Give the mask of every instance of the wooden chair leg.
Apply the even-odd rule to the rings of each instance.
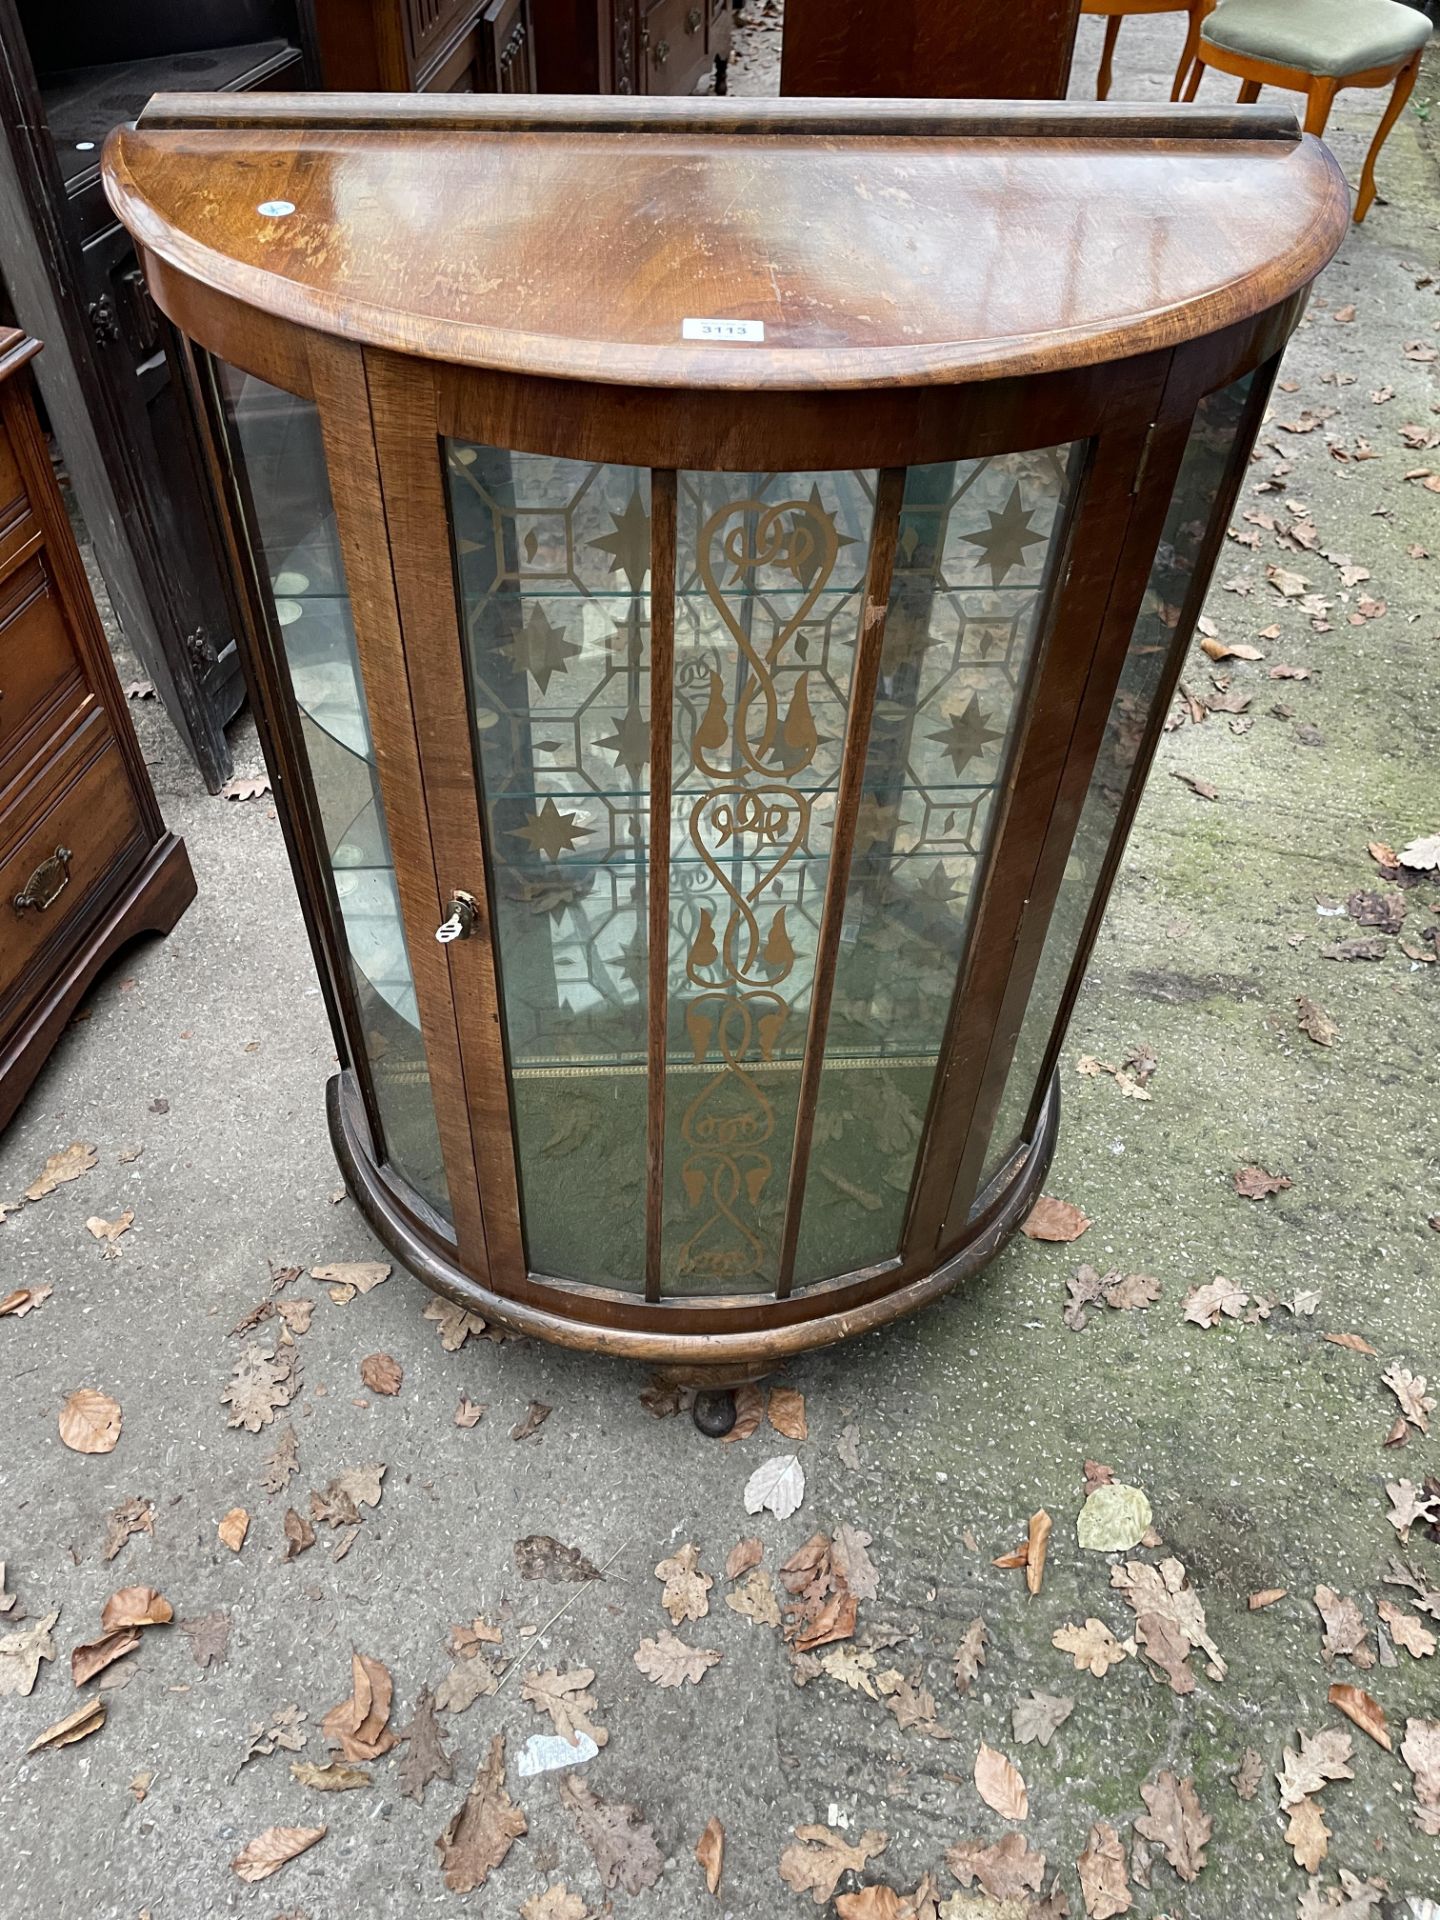
[[[1357,224],[1363,221],[1375,198],[1375,163],[1380,151],[1409,99],[1419,72],[1421,55],[1418,51],[1397,76],[1390,100],[1378,126],[1365,160],[1353,217]]]
[[[1106,15],[1103,44],[1096,85],[1096,99],[1102,101],[1108,99],[1113,75],[1113,57],[1123,16],[1116,14]]]
[[[1237,102],[1243,104],[1253,103],[1258,99],[1261,89],[1261,82],[1251,79],[1246,79],[1241,82],[1237,96]]]
[[[1205,69],[1204,59],[1198,53],[1190,70],[1182,95],[1183,102],[1189,103],[1195,100]]]
[[[1184,97],[1183,88],[1198,48],[1201,20],[1199,9],[1193,4],[1190,9],[1185,41],[1172,86],[1171,97],[1172,102],[1178,102]]]
[[[1304,124],[1304,132],[1319,137],[1324,133],[1333,104],[1341,83],[1339,79],[1331,76],[1320,75],[1311,77]]]

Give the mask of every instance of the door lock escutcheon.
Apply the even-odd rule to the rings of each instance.
[[[447,917],[436,930],[435,937],[442,945],[470,937],[477,914],[477,905],[473,895],[456,889],[449,899]]]

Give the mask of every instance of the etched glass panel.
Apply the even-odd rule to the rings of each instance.
[[[874,473],[690,473],[679,475],[665,1159],[662,1242],[664,1291],[758,1290],[775,1283],[803,1055],[874,510]]]
[[[473,728],[492,871],[501,996],[528,1262],[536,1271],[627,1288],[643,1287],[646,1115],[650,497],[648,470],[580,463],[450,441],[445,452]]]
[[[913,468],[906,476],[876,698],[847,894],[794,1276],[797,1285],[883,1261],[896,1252],[999,780],[1011,741],[1074,478],[1072,449],[1060,447],[973,461]]]
[[[1188,591],[1226,472],[1253,378],[1249,375],[1201,401],[1184,453],[1157,554],[1122,669],[1103,738],[1051,918],[994,1126],[982,1189],[1021,1146],[1054,1025],[1119,822],[1123,803],[1177,649],[1188,647],[1192,620],[1181,620]]]
[[[379,1152],[413,1187],[448,1217],[449,1205],[436,1122],[363,688],[319,420],[314,404],[219,363],[252,542],[291,678],[358,1001],[364,1050],[384,1133]]]

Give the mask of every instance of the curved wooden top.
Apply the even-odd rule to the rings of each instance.
[[[1178,345],[1265,310],[1309,283],[1345,235],[1349,195],[1328,150],[1269,109],[1135,109],[1048,104],[761,100],[658,102],[270,94],[247,96],[157,96],[137,125],[115,130],[104,151],[104,180],[113,208],[143,247],[185,278],[306,327],[426,358],[505,371],[663,388],[772,389],[913,386],[1058,370]],[[762,322],[764,343],[715,344],[681,337],[686,318]]]

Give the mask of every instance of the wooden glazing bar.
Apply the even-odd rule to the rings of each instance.
[[[645,1211],[645,1298],[652,1302],[661,1298],[664,1183],[665,1075],[668,1034],[669,901],[670,838],[674,724],[673,709],[677,515],[677,477],[674,470],[654,470],[651,478],[650,715],[649,823],[647,886],[647,1173]]]
[[[775,1296],[784,1299],[791,1292],[831,1005],[864,777],[897,540],[906,469],[884,468],[878,478],[872,528],[870,559],[852,674],[841,769],[811,991],[811,998],[788,1179]]]
[[[470,1131],[459,1040],[445,950],[432,936],[445,915],[429,827],[413,710],[398,694],[407,684],[406,662],[390,565],[362,349],[314,334],[308,343],[311,377],[322,430],[386,830],[394,856],[394,871],[457,1241],[464,1256],[483,1265],[485,1250],[473,1140]]]

